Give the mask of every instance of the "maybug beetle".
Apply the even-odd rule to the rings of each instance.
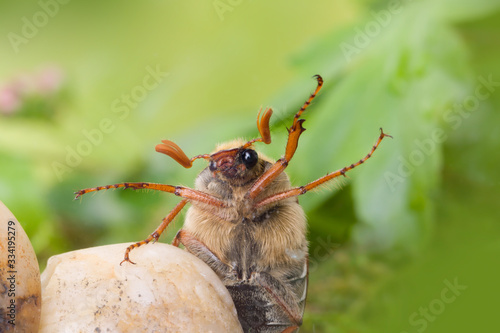
[[[357,162],[331,173],[303,186],[293,187],[284,171],[296,151],[299,139],[304,130],[301,116],[322,87],[323,79],[316,74],[317,87],[294,117],[288,135],[284,156],[274,163],[254,150],[254,142],[271,143],[269,122],[273,110],[268,108],[257,116],[257,126],[261,137],[247,142],[236,140],[219,146],[214,153],[201,155],[190,158],[173,142],[166,140],[156,146],[156,151],[166,154],[186,168],[190,168],[195,159],[206,159],[209,165],[196,177],[195,189],[179,186],[140,182],[115,184],[86,189],[75,192],[77,198],[86,193],[114,188],[151,189],[172,193],[183,198],[165,218],[159,226],[147,239],[131,245],[126,249],[123,262],[132,262],[129,257],[130,251],[137,247],[157,240],[168,225],[187,203],[191,203],[183,227],[174,238],[173,245],[183,244],[186,249],[208,264],[219,276],[233,298],[240,322],[245,332],[293,332],[301,326],[307,291],[308,267],[308,243],[306,237],[306,219],[297,197],[345,173],[369,159],[384,137],[390,137],[382,130],[375,144],[367,155]]]

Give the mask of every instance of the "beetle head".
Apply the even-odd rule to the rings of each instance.
[[[238,140],[218,147],[215,153],[209,154],[199,155],[192,158],[188,158],[181,148],[173,142],[168,140],[162,140],[162,144],[158,144],[155,148],[157,152],[163,153],[171,157],[186,168],[190,168],[194,160],[202,158],[209,161],[209,168],[213,173],[215,177],[219,176],[234,184],[245,183],[259,176],[263,171],[263,163],[258,162],[262,160],[254,149],[253,151],[253,143],[260,142],[267,144],[271,143],[269,125],[269,121],[272,114],[272,108],[267,108],[261,118],[261,114],[262,108],[259,112],[257,119],[257,126],[261,137],[244,143],[243,141]]]
[[[213,173],[214,177],[218,177],[233,184],[239,184],[246,183],[254,179],[263,172],[263,167],[258,154],[251,146],[241,145],[240,142],[236,141],[218,147],[217,151],[210,155],[208,168]]]

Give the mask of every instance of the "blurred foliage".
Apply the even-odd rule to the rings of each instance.
[[[256,137],[255,118],[259,106],[271,105],[275,111],[271,124],[273,144],[258,146],[266,155],[278,159],[283,153],[290,119],[314,88],[313,74],[322,74],[326,84],[304,116],[307,130],[287,171],[294,184],[301,185],[358,160],[368,152],[382,127],[395,138],[384,140],[371,160],[328,188],[299,198],[308,215],[311,263],[309,296],[302,332],[466,332],[490,329],[497,320],[493,312],[499,302],[495,294],[499,273],[495,263],[500,251],[498,151],[500,147],[500,95],[495,84],[485,87],[483,81],[500,82],[500,2],[491,0],[471,1],[325,1],[293,4],[283,1],[264,3],[242,1],[221,12],[212,2],[162,2],[124,3],[116,1],[71,2],[54,8],[45,25],[33,20],[43,9],[37,1],[13,4],[0,1],[0,57],[0,198],[25,226],[43,268],[49,255],[85,247],[145,239],[178,200],[160,193],[137,191],[112,191],[85,196],[81,202],[72,201],[74,190],[125,181],[147,181],[192,186],[197,173],[205,166],[199,161],[188,171],[153,149],[162,138],[176,141],[191,156],[212,151],[217,143],[239,137]],[[468,288],[433,319],[416,322],[421,308],[437,302],[445,283],[456,278]],[[161,239],[169,242],[182,224],[182,213]],[[478,87],[489,96],[473,104]],[[13,32],[27,42],[12,44]],[[26,20],[41,24],[26,28]]]

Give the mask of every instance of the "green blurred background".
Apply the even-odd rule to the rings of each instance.
[[[301,185],[358,160],[368,152],[382,127],[395,138],[384,140],[372,159],[329,188],[299,198],[308,214],[311,263],[309,296],[302,332],[488,332],[498,327],[500,231],[498,154],[500,142],[500,0],[381,1],[316,1],[312,2],[225,0],[203,1],[69,1],[44,0],[19,2],[0,1],[0,198],[19,219],[31,239],[43,270],[49,255],[96,245],[143,240],[179,200],[167,194],[141,191],[109,191],[86,196],[80,201],[73,201],[74,190],[127,181],[145,181],[192,186],[197,173],[205,166],[200,160],[189,171],[153,149],[163,138],[175,141],[190,156],[211,152],[217,144],[237,137],[256,138],[255,118],[260,107],[272,106],[275,112],[271,124],[273,144],[259,146],[265,154],[276,159],[283,155],[289,121],[315,87],[314,74],[322,74],[325,86],[308,111],[299,148],[287,171],[295,185]],[[169,242],[182,224],[183,214],[161,239]]]

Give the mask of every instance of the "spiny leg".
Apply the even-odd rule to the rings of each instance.
[[[318,82],[317,88],[316,89],[314,93],[312,93],[308,99],[303,105],[297,114],[295,115],[293,123],[294,125],[299,119],[299,118],[312,101],[314,99],[321,88],[323,84],[323,79],[320,75],[316,75],[312,77],[315,78]]]
[[[203,203],[213,207],[223,208],[227,207],[225,202],[213,196],[190,188],[179,186],[175,186],[163,184],[140,182],[135,183],[129,182],[123,183],[84,189],[76,192],[75,200],[81,196],[88,193],[97,191],[117,188],[148,189],[161,191],[171,193],[189,200]]]
[[[145,245],[153,241],[153,243],[157,241],[163,232],[170,223],[175,217],[183,208],[187,204],[188,200],[184,199],[176,205],[172,211],[163,219],[161,224],[157,228],[149,237],[142,241],[133,244],[127,247],[125,251],[124,260],[120,264],[120,265],[124,262],[129,262],[132,264],[136,264],[130,260],[129,255],[132,250],[143,245]]]
[[[323,84],[323,80],[321,76],[317,75],[313,78],[316,78],[318,83],[315,91],[311,95],[294,117],[292,125],[288,130],[289,134],[284,156],[280,159],[268,170],[262,175],[257,180],[250,189],[246,195],[251,199],[255,199],[277,176],[283,172],[292,158],[297,148],[300,135],[305,131],[302,124],[305,120],[303,119],[299,119],[302,114],[310,104],[312,100],[316,97]]]
[[[383,132],[382,128],[380,128],[381,133],[375,144],[372,148],[370,152],[363,158],[357,162],[331,173],[312,182],[306,185],[295,188],[279,193],[273,195],[262,200],[255,205],[256,208],[262,207],[274,202],[286,199],[292,197],[304,194],[320,185],[337,177],[342,175],[345,176],[345,173],[351,170],[360,165],[370,158],[381,142],[384,137],[393,137]]]
[[[284,157],[288,163],[292,158],[296,150],[298,145],[298,141],[300,136],[305,129],[302,127],[302,123],[306,120],[304,119],[299,119],[302,114],[319,92],[323,85],[323,78],[319,75],[315,75],[314,78],[316,78],[318,82],[317,88],[314,92],[304,104],[294,117],[292,126],[288,129],[289,135]]]

